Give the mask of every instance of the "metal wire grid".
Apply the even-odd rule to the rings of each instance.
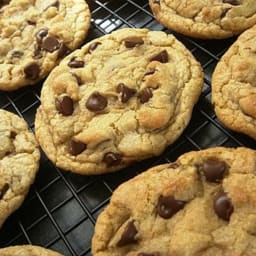
[[[202,94],[199,101],[194,110],[190,124],[181,137],[173,145],[169,146],[161,156],[143,161],[127,168],[120,172],[101,176],[82,176],[61,171],[52,164],[42,152],[40,168],[37,178],[21,208],[14,213],[6,222],[0,231],[0,247],[5,247],[10,245],[27,244],[39,245],[53,249],[67,256],[81,256],[90,255],[90,244],[96,218],[109,201],[112,192],[119,184],[154,165],[174,160],[180,155],[188,151],[201,149],[216,146],[244,146],[255,148],[255,143],[246,136],[240,135],[224,128],[217,119],[210,101],[210,93],[211,75],[216,64],[221,56],[235,39],[215,41],[194,40],[174,33],[187,47],[202,64],[205,74],[205,82]],[[86,41],[90,40],[123,27],[142,27],[154,30],[164,30],[164,27],[157,22],[152,15],[147,0],[88,0],[92,15],[92,26]],[[0,92],[0,107],[15,113],[24,118],[33,131],[35,112],[40,103],[40,97],[41,84],[9,93]]]

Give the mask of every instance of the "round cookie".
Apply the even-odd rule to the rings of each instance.
[[[240,33],[256,24],[256,9],[255,0],[149,0],[149,3],[154,15],[159,22],[170,29],[175,31],[192,37],[206,39],[218,39],[227,38]]]
[[[213,74],[212,81],[212,101],[215,107],[216,114],[223,124],[232,130],[247,134],[249,136],[256,139],[256,43],[255,45],[256,37],[256,25],[250,29],[244,32],[223,56],[217,65]]]
[[[43,248],[38,246],[27,245],[24,245],[20,246],[13,246],[0,249],[0,255],[3,256],[60,256],[62,255],[58,253],[48,249]]]
[[[86,36],[90,23],[90,14],[88,6],[84,0],[52,0],[48,1],[38,0],[12,0],[10,1],[1,1],[0,8],[0,25],[1,29],[0,34],[0,90],[8,91],[17,89],[21,87],[34,84],[46,76],[59,61],[61,59],[81,44]]]
[[[0,148],[0,228],[7,217],[21,205],[28,191],[30,186],[33,182],[39,166],[39,161],[40,155],[38,145],[32,132],[29,131],[25,121],[12,113],[0,109],[0,139],[1,143]]]
[[[50,159],[60,168],[83,174],[96,174],[118,170],[136,161],[161,154],[166,147],[177,139],[189,122],[192,110],[201,92],[203,77],[200,65],[186,48],[171,35],[160,32],[143,29],[121,29],[110,34],[94,40],[65,58],[58,67],[53,70],[43,85],[41,96],[41,105],[37,111],[35,125],[36,135],[42,148]]]
[[[227,148],[213,148],[207,150],[192,152],[183,155],[174,163],[156,166],[119,186],[113,194],[109,204],[99,216],[96,223],[94,236],[92,242],[92,255],[97,256],[119,256],[123,255],[132,256],[232,256],[236,255],[251,256],[256,254],[256,151],[244,148],[231,149]]]

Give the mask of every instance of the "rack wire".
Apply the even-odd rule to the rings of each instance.
[[[98,215],[108,203],[113,190],[120,184],[152,166],[162,163],[173,161],[182,154],[188,151],[217,146],[247,146],[255,149],[255,143],[248,137],[226,129],[217,119],[210,101],[211,95],[211,75],[219,59],[235,39],[221,40],[195,40],[172,32],[166,29],[155,20],[150,10],[147,0],[87,0],[92,13],[91,28],[88,36],[85,42],[123,27],[147,28],[153,30],[162,30],[175,35],[194,55],[202,65],[205,74],[203,91],[198,103],[195,107],[190,124],[179,139],[172,145],[168,147],[160,157],[152,158],[133,165],[117,173],[97,176],[82,176],[62,171],[54,166],[43,153],[40,163],[40,169],[35,182],[21,208],[9,217],[0,231],[0,247],[23,244],[31,244],[43,246],[57,251],[67,256],[91,256],[90,245],[95,223]],[[18,90],[10,93],[0,92],[0,108],[13,112],[24,118],[32,130],[34,129],[34,119],[36,110],[40,103],[40,92],[42,83],[35,86]]]

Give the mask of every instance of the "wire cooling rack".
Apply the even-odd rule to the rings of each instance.
[[[211,77],[213,70],[221,56],[235,39],[223,40],[195,40],[174,33],[177,38],[184,43],[187,47],[202,64],[205,74],[203,92],[194,110],[190,124],[183,134],[173,145],[169,146],[161,156],[143,161],[116,173],[98,176],[82,176],[62,171],[54,166],[42,152],[40,168],[37,178],[21,208],[14,213],[6,222],[0,231],[0,247],[30,243],[36,245],[40,245],[58,251],[66,256],[83,256],[91,255],[90,245],[96,219],[98,215],[108,203],[112,192],[119,184],[154,165],[174,160],[180,155],[188,151],[202,149],[215,146],[244,146],[255,148],[255,143],[246,136],[238,134],[224,128],[217,119],[210,101],[211,95]],[[153,18],[147,0],[88,0],[92,14],[91,29],[85,42],[123,27],[129,27],[148,28],[154,30],[163,30],[170,33]],[[0,92],[0,107],[15,113],[24,118],[33,131],[35,112],[40,103],[40,96],[41,84],[9,93]]]

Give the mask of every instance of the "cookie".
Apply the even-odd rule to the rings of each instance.
[[[256,24],[256,9],[255,0],[206,0],[202,1],[194,0],[149,0],[150,6],[154,15],[159,22],[170,29],[188,36],[205,39],[218,39],[227,38],[239,34],[245,30]]]
[[[82,43],[87,33],[90,23],[90,14],[88,6],[84,0],[52,0],[48,1],[38,0],[13,0],[9,1],[1,1],[0,6],[0,25],[1,29],[0,34],[0,90],[8,91],[17,89],[21,87],[34,84],[46,76],[59,61]]]
[[[95,174],[116,171],[136,161],[161,154],[165,148],[179,137],[190,120],[192,109],[201,92],[203,77],[200,65],[186,48],[171,35],[160,32],[143,29],[127,29],[119,30],[88,43],[81,50],[77,50],[62,61],[60,65],[53,70],[43,85],[41,96],[41,105],[37,111],[35,125],[36,136],[42,148],[51,161],[61,168],[83,174]]]
[[[254,27],[244,32],[223,56],[215,68],[212,79],[212,101],[214,105],[216,113],[218,117],[224,125],[233,130],[239,132],[246,134],[256,140],[256,59],[256,47],[255,43],[256,37],[256,25]]]
[[[32,132],[29,131],[26,122],[14,114],[0,109],[0,142],[1,140],[0,149],[0,228],[6,219],[6,218],[21,205],[28,191],[30,186],[33,182],[39,166],[39,161],[40,155],[38,145]]]
[[[38,246],[27,245],[23,245],[21,246],[13,246],[5,248],[0,249],[0,255],[3,256],[60,256],[62,255],[58,253],[48,249],[43,248]]]
[[[213,148],[205,150],[186,153],[180,157],[176,162],[157,166],[126,182],[117,188],[114,192],[109,204],[97,219],[92,244],[92,255],[97,256],[119,256],[123,255],[130,256],[236,256],[240,255],[247,256],[256,256],[256,152],[250,149],[244,148],[233,149],[229,148]]]

